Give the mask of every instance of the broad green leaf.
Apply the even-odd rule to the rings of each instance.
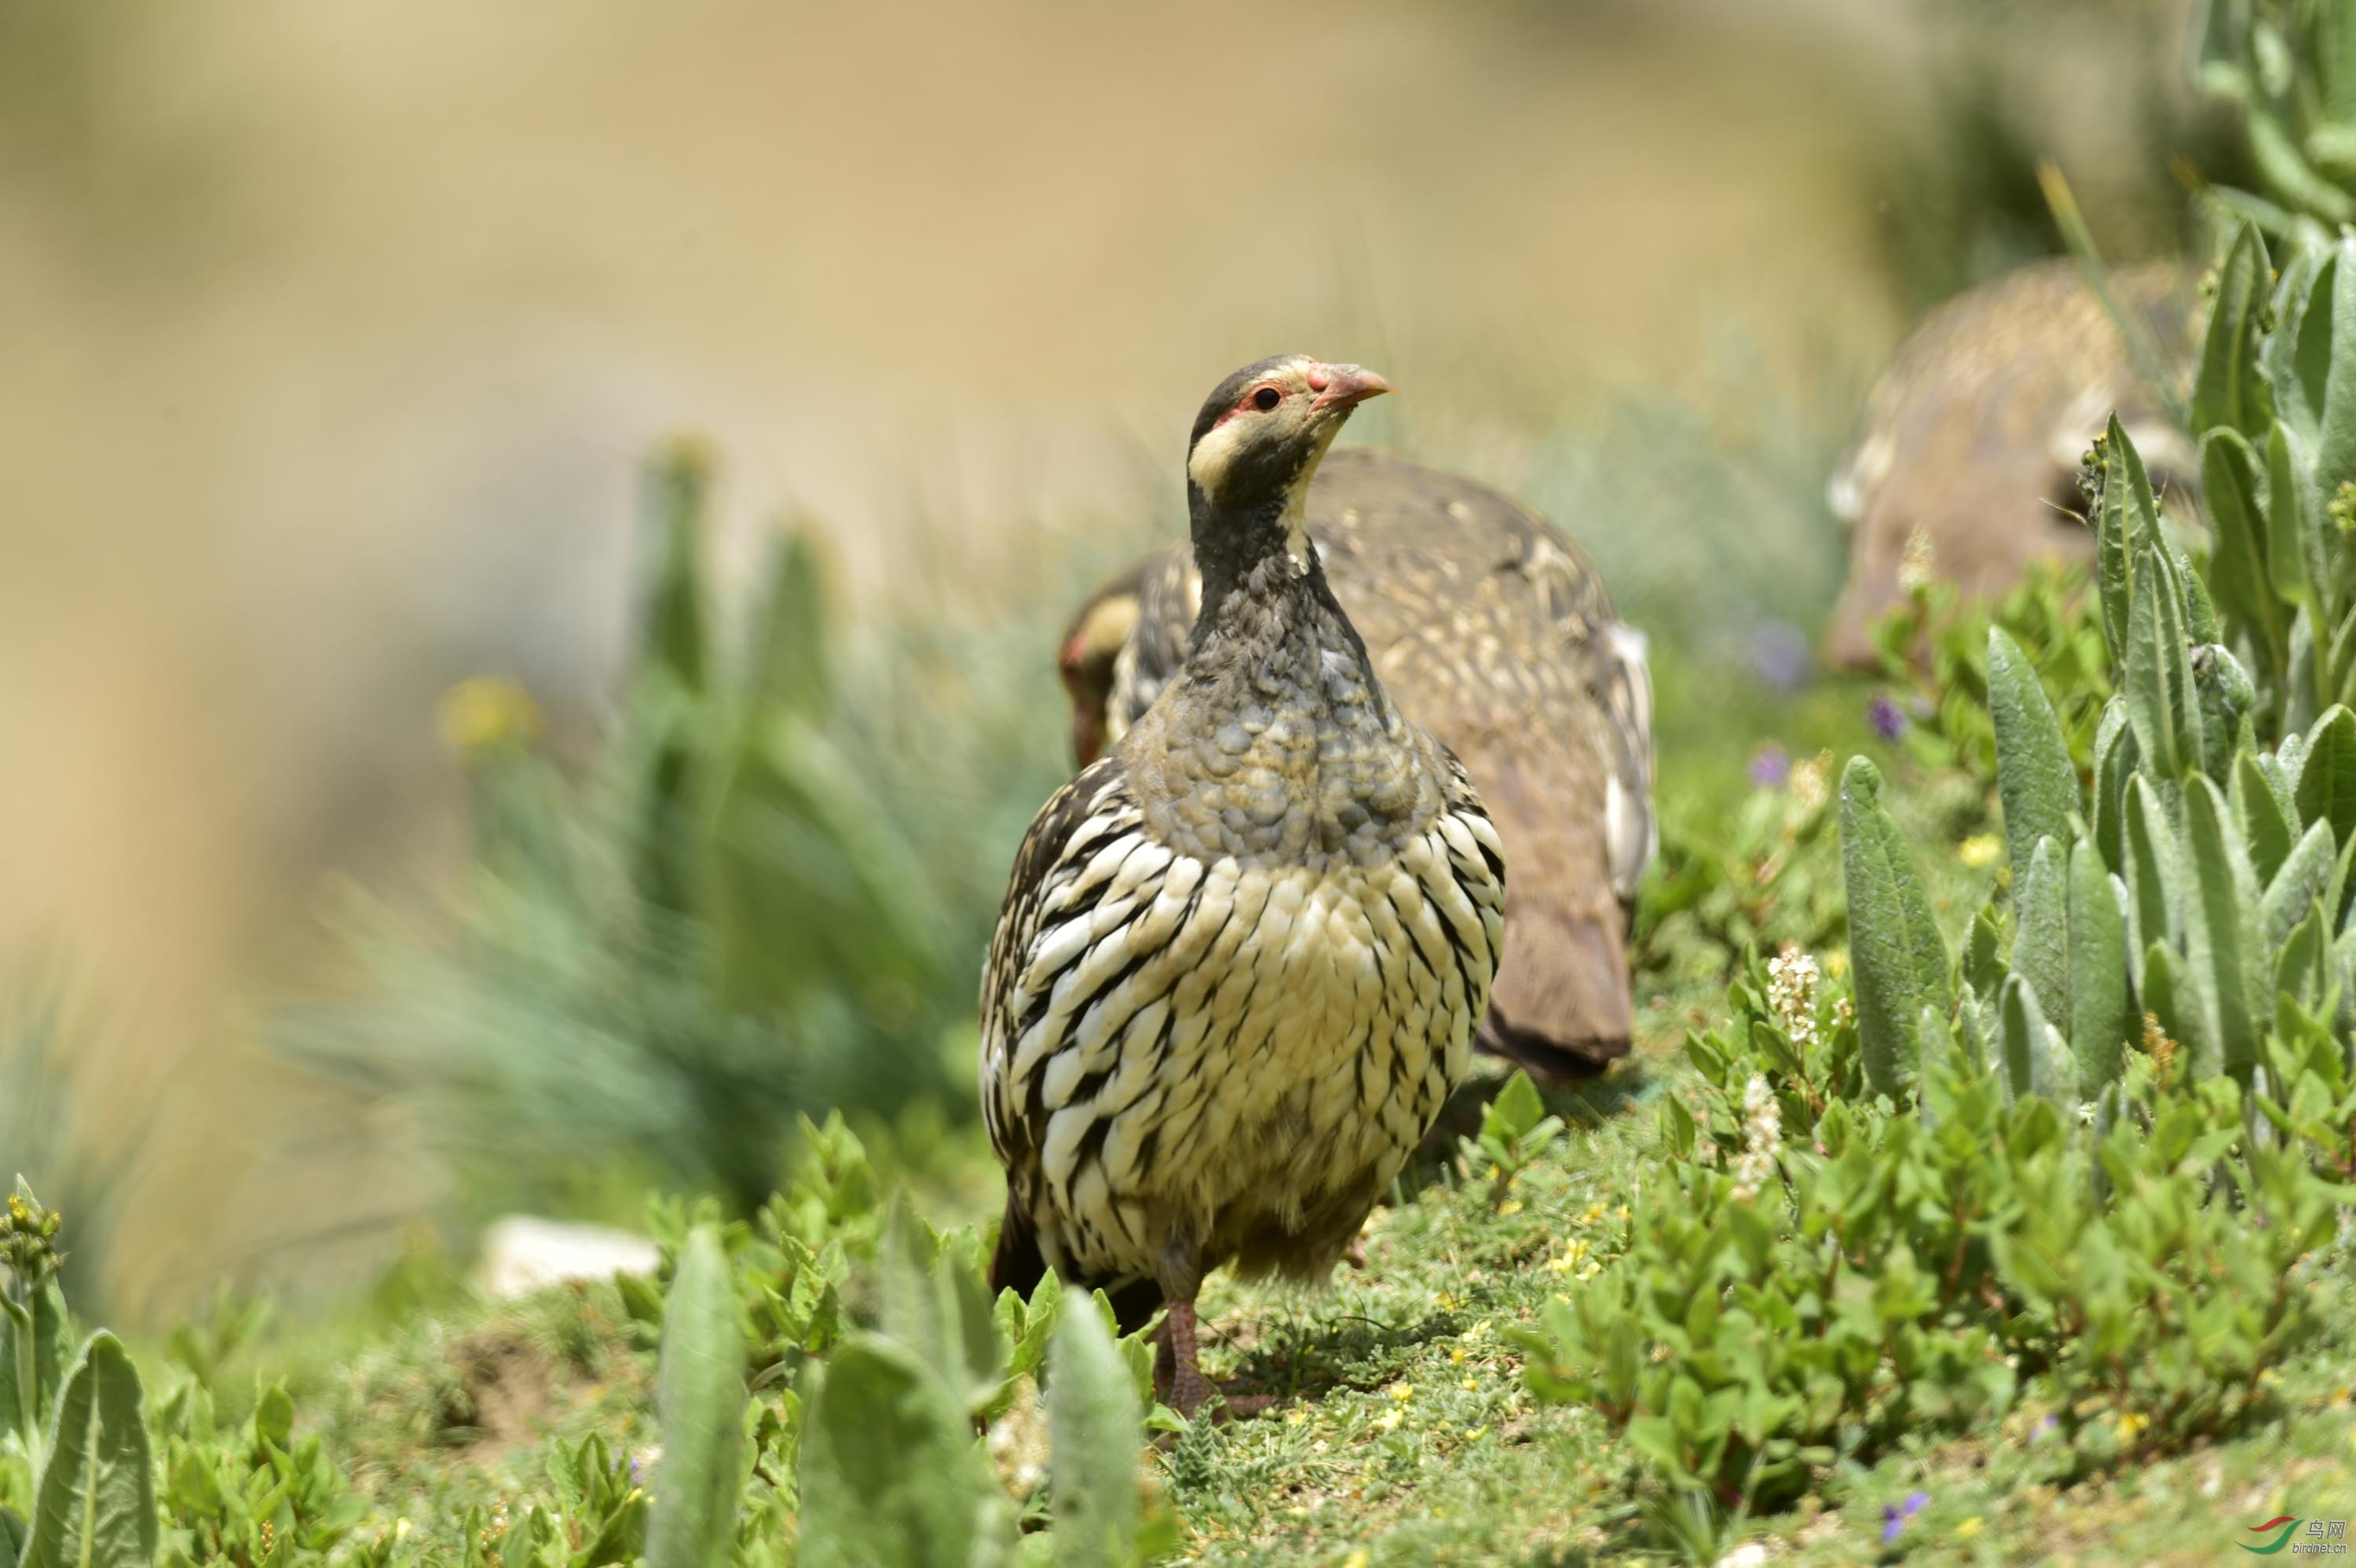
[[[2308,912],[2287,933],[2275,960],[2274,988],[2278,995],[2286,995],[2305,1010],[2318,1008],[2328,987],[2329,955],[2320,902],[2310,904]]]
[[[1535,1128],[1546,1115],[1543,1101],[1526,1072],[1515,1070],[1484,1112],[1480,1136],[1484,1140],[1494,1140],[1508,1146]]]
[[[2016,888],[2028,872],[2030,857],[2042,837],[2065,845],[2072,837],[2071,821],[2084,811],[2079,782],[2062,729],[2035,669],[2015,642],[2000,627],[1991,626],[1987,639],[1988,703],[1997,745],[1998,786]]]
[[[2268,438],[2265,533],[2267,552],[2267,574],[2276,594],[2286,600],[2304,603],[2312,597],[2304,540],[2308,527],[2307,513],[2310,509],[2302,450],[2285,425],[2275,425]]]
[[[2293,926],[2305,917],[2310,904],[2325,896],[2339,859],[2329,823],[2319,820],[2311,826],[2266,886],[2260,901],[2261,938],[2267,952],[2278,948]]]
[[[2223,797],[2207,778],[2195,776],[2186,788],[2187,862],[2193,873],[2186,907],[2186,952],[2188,978],[2198,997],[2202,1025],[2216,1043],[2220,1068],[2230,1072],[2244,1071],[2255,1059],[2256,1044],[2252,1005],[2257,900],[2254,874]],[[2271,964],[2263,964],[2265,977],[2271,979]]]
[[[2306,314],[2316,294],[2315,279],[2329,251],[2323,245],[2301,244],[2291,246],[2285,256],[2277,258],[2279,272],[2273,300],[2276,325],[2260,345],[2260,357],[2275,402],[2277,422],[2296,425],[2311,437],[2319,421],[2321,379],[2319,374],[2311,394],[2300,361]]]
[[[2069,1040],[2078,1071],[2077,1093],[2081,1099],[2093,1099],[2120,1074],[2123,1051],[2129,1036],[2127,936],[2125,914],[2125,884],[2104,870],[2093,844],[2082,840],[2072,849],[2069,870]]]
[[[2001,931],[1992,903],[1977,912],[1966,937],[1961,965],[1961,978],[1985,995],[1993,997],[2007,970],[2001,956]]]
[[[2126,654],[2136,549],[2145,542],[2157,542],[2157,510],[2142,463],[2115,415],[2112,416],[2099,447],[2100,488],[2096,499],[2094,521],[2097,534],[2098,585],[2105,637],[2115,661]]]
[[[2193,692],[2181,603],[2170,590],[2172,577],[2157,548],[2137,549],[2134,556],[2134,592],[2128,607],[2124,689],[2137,747],[2147,767],[2167,779],[2181,780],[2200,761],[2199,746],[2186,744],[2189,728],[2198,724],[2198,703]]]
[[[65,1375],[67,1308],[57,1279],[48,1280],[28,1304],[20,1304],[0,1294],[0,1434],[17,1432],[30,1454],[37,1452]]]
[[[2127,880],[2135,912],[2134,926],[2137,938],[2145,944],[2177,942],[2182,933],[2185,872],[2168,816],[2148,779],[2138,773],[2130,783],[2127,794],[2126,829]]]
[[[2214,543],[2210,563],[2211,577],[2221,609],[2249,635],[2252,644],[2262,651],[2269,677],[2278,679],[2286,663],[2288,632],[2286,613],[2268,576],[2267,535],[2258,458],[2240,434],[2230,429],[2212,431],[2201,447],[2202,485]]]
[[[137,1374],[127,1353],[112,1335],[101,1330],[85,1346],[65,1381],[52,1428],[48,1458],[39,1478],[30,1533],[22,1552],[22,1568],[148,1568],[157,1552],[158,1524],[153,1491],[153,1469]]]
[[[2294,795],[2301,824],[2329,821],[2337,838],[2343,842],[2356,836],[2356,713],[2336,706],[2325,714],[2308,733]]]
[[[851,1335],[827,1362],[806,1370],[802,1395],[800,1568],[991,1568],[1012,1562],[1016,1544],[1015,1519],[958,1398],[907,1348],[872,1333]]]
[[[697,1225],[687,1237],[666,1303],[656,1394],[664,1447],[646,1547],[648,1568],[723,1568],[732,1560],[737,1507],[744,1478],[745,1349],[734,1279],[716,1229]]]
[[[2018,886],[2018,922],[2011,972],[2028,983],[2045,1009],[2048,1023],[2064,1023],[2069,1014],[2069,947],[2067,870],[2061,842],[2050,837],[2038,840],[2025,878]]]
[[[2215,1073],[2213,1050],[2204,1058],[2197,1038],[2191,999],[2185,994],[2187,985],[2182,959],[2164,943],[2153,942],[2146,952],[2142,999],[2145,1010],[2156,1019],[2163,1032],[2178,1041],[2186,1054],[2178,1070],[2191,1082]]]
[[[2115,696],[2104,708],[2094,743],[2094,778],[2091,804],[2091,833],[2107,868],[2123,873],[2126,867],[2124,835],[2125,790],[2138,761],[2124,700]]]
[[[2286,697],[2281,722],[2287,734],[2284,749],[2287,752],[2289,739],[2300,739],[2304,731],[2317,721],[2327,704],[2319,696],[2322,679],[2316,631],[2316,612],[2311,604],[2300,604],[2292,620],[2289,647],[2289,670],[2285,682]]]
[[[967,1240],[936,1244],[902,1200],[894,1200],[879,1255],[883,1328],[889,1337],[906,1346],[973,1410],[999,1390],[1002,1371],[999,1337],[991,1321],[991,1306],[978,1255]]]
[[[2250,849],[2254,868],[2262,882],[2271,881],[2290,853],[2298,832],[2259,767],[2254,753],[2246,751],[2238,753],[2228,797]]]
[[[2254,224],[2244,221],[2238,229],[2218,269],[2216,288],[2190,406],[2191,427],[2197,436],[2222,426],[2246,432],[2263,432],[2274,418],[2273,399],[2257,357],[2272,278],[2265,244]]]
[[[1902,1101],[1912,1085],[1919,1059],[1918,1021],[1922,1006],[1949,1007],[1949,959],[1922,878],[1898,827],[1880,802],[1881,776],[1868,759],[1855,756],[1843,772],[1840,800],[1844,878],[1847,901],[1860,1049],[1869,1083],[1875,1092]]]
[[[2336,478],[2356,476],[2356,243],[2343,237],[2336,243],[2329,275],[2329,312],[2332,330],[2326,388],[2317,443],[2316,464],[2318,474]],[[2350,332],[2337,330],[2341,321],[2350,324]]]
[[[1139,1401],[1113,1338],[1095,1312],[1066,1313],[1053,1342],[1048,1403],[1052,1446],[1055,1560],[1059,1568],[1097,1568],[1130,1562],[1140,1522],[1139,1460],[1142,1444]]]
[[[2001,997],[2001,1029],[2008,1085],[2011,1100],[2035,1094],[2060,1104],[2075,1104],[2076,1072],[2066,1044],[2043,1017],[2042,1005],[2029,984],[2018,973],[2008,979]]]
[[[2239,748],[2247,736],[2249,717],[2258,702],[2254,683],[2231,650],[2216,643],[2205,643],[2191,651],[2190,667],[2199,706],[2202,771],[2222,786],[2233,778]],[[2188,581],[2198,581],[2197,574],[2187,578]]]

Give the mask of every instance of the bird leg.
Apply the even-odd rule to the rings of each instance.
[[[1180,1414],[1191,1420],[1215,1392],[1199,1370],[1196,1310],[1192,1299],[1172,1301],[1169,1305],[1159,1338],[1155,1373],[1156,1396]]]

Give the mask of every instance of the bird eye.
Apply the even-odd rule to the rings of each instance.
[[[1278,406],[1283,395],[1274,387],[1262,387],[1253,394],[1252,401],[1255,407],[1262,411],[1271,411]]]

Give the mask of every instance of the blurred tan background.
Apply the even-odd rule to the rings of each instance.
[[[320,962],[316,892],[329,875],[424,886],[449,859],[455,773],[433,731],[435,698],[468,673],[512,674],[555,703],[594,708],[626,620],[635,466],[656,435],[693,427],[719,443],[739,534],[797,507],[834,529],[856,593],[882,597],[917,553],[994,569],[1000,519],[1176,506],[1178,443],[1200,393],[1237,361],[1295,347],[1376,364],[1402,388],[1367,431],[1444,457],[1496,429],[1554,430],[1630,386],[1675,391],[1706,381],[1730,339],[1765,368],[1753,394],[1848,405],[1943,264],[1957,283],[1984,268],[1915,184],[1961,105],[2069,165],[2092,213],[2130,251],[2141,193],[2104,183],[2137,159],[2148,107],[2104,86],[2156,74],[2118,50],[2174,48],[2176,5],[2081,5],[2026,33],[1990,23],[2029,9],[1858,0],[1627,4],[810,6],[717,0],[666,5],[10,0],[0,31],[0,952],[63,951],[109,1011],[104,1060],[90,1063],[98,1137],[124,1137],[110,1095],[168,1085],[175,1106],[144,1145],[144,1245],[123,1288],[134,1300],[184,1291],[212,1239],[187,1206],[235,1187],[281,1103],[248,1038],[259,997]]]

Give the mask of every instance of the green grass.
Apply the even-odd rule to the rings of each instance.
[[[1369,1270],[1315,1294],[1216,1284],[1206,1298],[1212,1375],[1294,1397],[1258,1420],[1189,1431],[1167,1459],[1167,1484],[1200,1562],[1225,1564],[1572,1563],[1673,1558],[1644,1528],[1644,1487],[1632,1455],[1591,1412],[1535,1404],[1520,1386],[1519,1358],[1497,1334],[1578,1288],[1582,1270],[1621,1250],[1623,1212],[1658,1158],[1646,1103],[1680,1086],[1686,1069],[1649,1059],[1606,1106],[1563,1097],[1572,1135],[1516,1182],[1503,1212],[1492,1210],[1488,1180],[1441,1166],[1409,1201],[1378,1214],[1368,1233]],[[2042,1454],[2027,1430],[1923,1447],[1871,1467],[1826,1469],[1801,1509],[1752,1524],[1774,1560],[1828,1564],[1883,1562],[1884,1508],[1921,1490],[1933,1500],[1905,1523],[1901,1541],[1911,1562],[2216,1563],[2237,1529],[2283,1513],[2330,1517],[2356,1489],[2356,1422],[2344,1353],[2328,1351],[2294,1365],[2278,1385],[2282,1415],[2225,1444],[2059,1491],[2040,1480]],[[2341,1295],[2332,1337],[2343,1346],[2356,1327],[2356,1302]]]
[[[1658,1042],[1586,1093],[1552,1097],[1571,1130],[1497,1201],[1487,1171],[1456,1155],[1426,1160],[1368,1225],[1368,1266],[1315,1290],[1214,1280],[1205,1296],[1207,1370],[1242,1392],[1279,1394],[1278,1406],[1249,1421],[1197,1424],[1144,1463],[1183,1523],[1186,1559],[1221,1564],[1572,1563],[1676,1560],[1646,1528],[1649,1489],[1628,1447],[1590,1411],[1534,1403],[1506,1336],[1622,1250],[1639,1192],[1658,1162],[1651,1106],[1685,1087],[1690,1072]],[[326,1332],[293,1325],[242,1353],[219,1381],[228,1390],[251,1374],[291,1375],[298,1408],[387,1527],[405,1519],[431,1559],[460,1547],[469,1509],[494,1515],[537,1493],[552,1443],[599,1431],[622,1454],[653,1448],[651,1361],[609,1287],[592,1285],[498,1306],[444,1293],[436,1304]],[[2276,1387],[2279,1414],[2227,1443],[2058,1490],[2047,1483],[2033,1431],[2006,1429],[1820,1473],[1802,1508],[1745,1527],[1776,1561],[1829,1564],[1884,1562],[1884,1509],[1919,1490],[1931,1501],[1905,1523],[1900,1544],[1915,1562],[2214,1563],[2239,1528],[2284,1513],[2329,1518],[2356,1489],[2356,1423],[2344,1353],[2329,1348],[2287,1368]],[[2333,1307],[2336,1346],[2356,1335],[2356,1304],[2343,1291]]]

